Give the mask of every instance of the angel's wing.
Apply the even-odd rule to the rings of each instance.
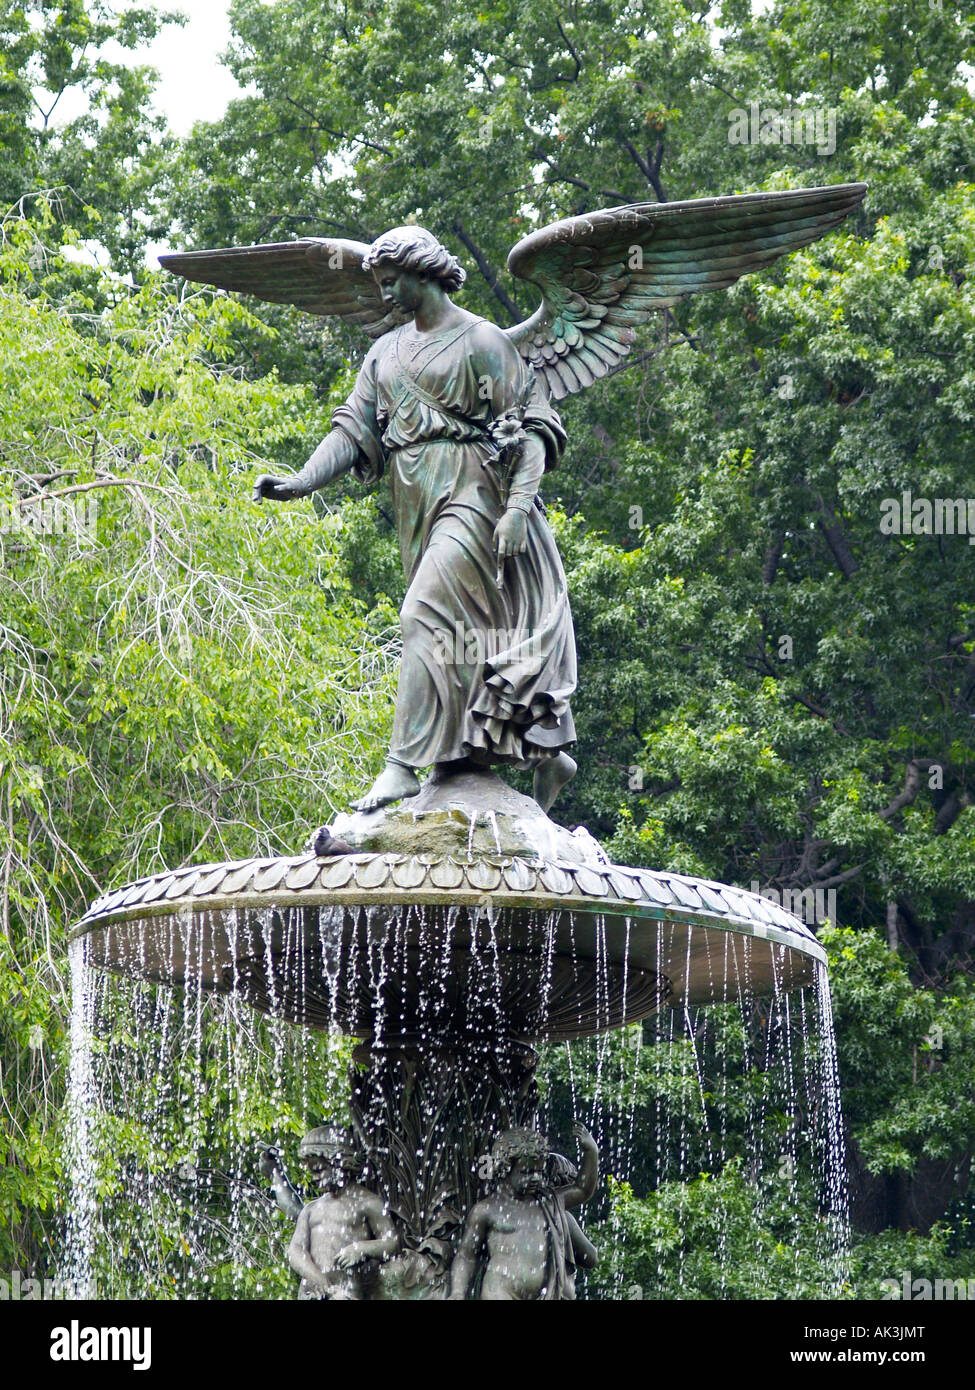
[[[507,257],[510,272],[533,283],[543,294],[543,302],[529,320],[505,330],[557,400],[587,386],[617,365],[630,349],[634,326],[644,323],[652,314],[698,291],[721,288],[820,237],[840,223],[864,199],[866,184],[847,184],[818,188],[723,197],[672,203],[639,203],[569,218],[536,231],[518,242]]]
[[[306,238],[300,240],[236,248],[169,254],[159,257],[160,264],[168,271],[197,282],[250,295],[270,302],[289,303],[316,315],[336,315],[364,330],[372,338],[377,338],[408,319],[397,310],[387,312],[372,276],[363,271],[362,264],[368,244],[344,239]]]

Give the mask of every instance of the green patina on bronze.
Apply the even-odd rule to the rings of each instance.
[[[596,1257],[568,1209],[593,1195],[596,1145],[584,1130],[578,1170],[532,1129],[537,1108],[532,1040],[588,1036],[647,1016],[657,1008],[801,987],[819,979],[825,954],[808,927],[758,896],[710,882],[610,865],[590,835],[555,825],[545,814],[576,767],[570,756],[576,651],[563,569],[536,490],[566,442],[554,403],[619,367],[641,323],[691,293],[724,287],[835,228],[864,198],[863,184],[834,187],[607,209],[564,220],[526,236],[510,253],[509,270],[536,285],[542,303],[528,320],[505,331],[451,302],[465,275],[454,256],[423,228],[400,227],[372,244],[324,239],[166,256],[164,266],[193,280],[346,319],[373,339],[349,400],[333,413],[332,429],[298,475],[257,479],[257,500],[304,497],[351,470],[367,481],[388,477],[408,590],[401,614],[404,644],[391,747],[383,771],[352,814],[317,832],[307,854],[201,866],[151,877],[98,898],[75,929],[90,962],[120,973],[238,995],[256,1008],[313,1028],[337,1027],[362,1039],[349,1080],[356,1158],[350,1170],[316,1157],[323,1194],[299,1210],[290,1257],[306,1299],[572,1299],[575,1271]],[[487,769],[501,764],[534,769],[534,802],[514,792]],[[279,1203],[294,1217],[294,1200],[278,1162],[265,1157]],[[486,1145],[498,1168],[486,1197],[475,1175]]]
[[[542,302],[530,318],[506,331],[454,305],[449,295],[462,287],[466,275],[453,255],[422,227],[398,227],[371,244],[323,239],[165,256],[162,265],[187,278],[346,319],[374,338],[348,402],[333,413],[332,430],[296,477],[260,476],[255,496],[286,500],[313,492],[351,469],[367,481],[388,475],[408,592],[402,608],[403,652],[392,739],[385,768],[358,805],[365,811],[419,792],[419,768],[508,765],[535,769],[534,796],[547,811],[576,769],[566,750],[575,738],[570,703],[576,684],[575,644],[562,565],[536,496],[541,477],[557,461],[566,437],[553,404],[617,368],[631,347],[635,327],[692,293],[721,288],[824,235],[861,203],[866,186],[855,184],[661,204],[640,203],[583,214],[535,231],[512,248],[507,266],[538,289]]]

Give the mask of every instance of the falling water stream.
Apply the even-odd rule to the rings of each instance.
[[[339,1033],[339,1023],[368,1006],[374,1051],[410,1033],[421,1050],[438,1048],[459,1012],[482,1048],[502,1056],[508,1044],[511,989],[518,988],[493,909],[483,910],[462,956],[455,949],[461,925],[455,909],[446,910],[433,934],[413,907],[362,908],[361,929],[341,950],[327,909],[308,927],[301,909],[263,913],[257,922],[268,986],[261,1012],[249,1006],[245,966],[239,962],[221,994],[207,988],[208,956],[198,923],[189,915],[158,919],[192,968],[182,988],[111,976],[87,965],[84,936],[71,945],[72,998],[69,1127],[70,1183],[64,1276],[106,1298],[291,1298],[295,1287],[285,1254],[293,1226],[271,1203],[258,1163],[262,1148],[276,1143],[290,1161],[292,1180],[303,1186],[293,1155],[301,1133],[326,1119],[348,1124],[348,1066],[355,1040]],[[600,1192],[580,1216],[605,1255],[594,1286],[599,1297],[633,1297],[616,1244],[624,1234],[620,1183],[637,1198],[674,1193],[679,1215],[690,1215],[693,1183],[738,1180],[754,1205],[757,1241],[764,1213],[805,1205],[816,1213],[824,1298],[842,1287],[848,1233],[846,1181],[835,1041],[826,971],[817,965],[814,983],[787,992],[777,974],[772,995],[754,999],[747,988],[748,937],[715,936],[708,960],[722,1004],[662,1007],[641,1022],[608,1029],[619,992],[600,925],[591,993],[601,1033],[571,1041],[538,1041],[539,1126],[555,1150],[574,1155],[571,1124],[581,1120],[600,1147]],[[560,1006],[552,915],[539,912],[528,934],[533,988],[519,1006],[526,1017],[553,1017]],[[676,1238],[672,1250],[658,1257],[655,1277],[676,1296],[701,1296],[685,1267],[690,1251]],[[719,1265],[733,1234],[715,1201],[711,1241]],[[288,1001],[300,1000],[315,1027],[299,1027],[279,1017]],[[409,1005],[404,981],[419,968],[425,984]],[[243,925],[228,911],[226,928],[235,948]],[[809,1241],[809,1223],[792,1233],[798,1279],[798,1241]],[[623,1007],[634,981],[623,972]],[[434,1154],[440,1117],[430,1122]],[[358,978],[362,999],[349,998]]]

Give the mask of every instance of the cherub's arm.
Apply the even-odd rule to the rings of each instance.
[[[476,1270],[478,1260],[489,1230],[490,1222],[490,1210],[486,1201],[475,1205],[468,1214],[461,1243],[451,1265],[449,1301],[466,1301]]]
[[[587,1269],[594,1268],[598,1260],[598,1252],[596,1248],[587,1238],[573,1215],[567,1211],[566,1215],[571,1242],[574,1262],[578,1267]]]
[[[311,1257],[309,1250],[310,1230],[309,1208],[311,1204],[307,1204],[303,1209],[298,1219],[294,1235],[289,1247],[288,1256],[292,1268],[303,1278],[314,1284],[321,1284],[323,1273]]]
[[[269,1147],[262,1151],[260,1159],[260,1169],[262,1174],[271,1184],[271,1192],[278,1207],[292,1220],[297,1220],[302,1208],[303,1202],[297,1190],[290,1181],[281,1161],[279,1151],[273,1147]]]
[[[342,1268],[348,1268],[362,1260],[369,1258],[387,1259],[398,1252],[400,1245],[398,1233],[380,1198],[369,1193],[369,1199],[363,1201],[362,1213],[371,1232],[371,1238],[352,1242],[341,1250],[336,1257],[336,1265]]]
[[[576,1182],[558,1190],[567,1208],[577,1206],[589,1200],[595,1192],[598,1181],[598,1149],[592,1136],[581,1124],[575,1123],[572,1129],[573,1136],[579,1139],[582,1152],[582,1158]]]
[[[380,1258],[389,1258],[400,1250],[400,1239],[394,1223],[380,1198],[376,1196],[368,1206],[367,1213],[370,1228],[373,1234],[373,1240],[367,1243],[371,1245],[370,1255]]]

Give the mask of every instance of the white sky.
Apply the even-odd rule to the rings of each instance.
[[[138,52],[136,61],[151,64],[159,70],[160,82],[155,95],[155,104],[166,116],[173,131],[181,136],[188,133],[195,120],[217,120],[223,113],[227,104],[240,90],[227,68],[219,63],[219,54],[227,47],[230,37],[226,0],[183,0],[171,7],[188,15],[188,23],[182,27],[167,26],[150,47]]]
[[[160,78],[154,94],[154,105],[166,118],[171,131],[181,136],[188,134],[195,121],[216,121],[240,90],[228,69],[220,63],[219,57],[229,43],[228,0],[180,0],[168,7],[187,16],[184,26],[167,25],[152,44],[136,50],[123,50],[114,45],[109,45],[109,56],[113,61],[154,66]],[[88,104],[82,94],[68,90],[56,107],[55,122],[65,122],[83,113]],[[103,265],[107,263],[107,253],[94,241],[66,253],[70,258]],[[171,248],[165,240],[147,247],[147,263],[155,269],[158,255]]]
[[[154,104],[165,116],[172,131],[181,136],[187,134],[196,120],[214,121],[222,115],[228,103],[240,90],[230,72],[218,59],[230,40],[227,0],[183,0],[171,7],[189,16],[183,27],[167,25],[153,43],[136,54],[136,61],[148,63],[158,69],[160,79],[154,94]],[[146,246],[146,262],[157,269],[159,255],[171,250],[166,240]]]
[[[159,79],[154,96],[154,105],[166,118],[171,129],[180,136],[188,134],[195,120],[217,120],[223,114],[228,102],[241,91],[227,68],[220,63],[219,56],[229,44],[228,0],[179,0],[167,7],[188,17],[184,26],[167,25],[152,44],[133,50],[125,50],[113,42],[105,46],[105,54],[111,61],[127,65],[149,65],[157,69]],[[76,118],[87,110],[87,98],[78,89],[68,88],[52,111],[53,124],[61,124]],[[43,92],[39,99],[45,105]]]

